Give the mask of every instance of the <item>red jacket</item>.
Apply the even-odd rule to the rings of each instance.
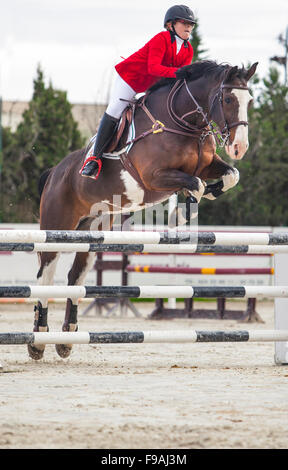
[[[172,36],[169,31],[163,31],[152,38],[146,45],[123,61],[116,65],[115,69],[127,84],[131,86],[133,90],[138,93],[146,91],[150,86],[163,77],[171,77],[175,78],[175,73],[180,67],[191,64],[193,56],[193,49],[190,43],[185,41],[182,45],[178,54],[176,54],[177,49],[176,40],[172,41]]]

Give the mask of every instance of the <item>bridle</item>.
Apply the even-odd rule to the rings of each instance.
[[[248,87],[243,85],[231,85],[222,83],[219,89],[216,93],[212,101],[212,104],[210,110],[210,117],[212,114],[213,108],[217,102],[219,103],[220,117],[220,123],[218,119],[218,128],[220,131],[220,139],[222,138],[223,142],[222,146],[226,145],[226,143],[230,136],[230,130],[241,125],[248,126],[248,121],[241,120],[233,122],[228,124],[225,118],[223,108],[223,89],[237,89],[250,91]]]
[[[133,101],[122,99],[120,100],[129,102],[133,106],[141,108],[153,123],[152,128],[144,132],[130,141],[125,145],[135,143],[144,138],[152,133],[157,134],[165,131],[187,137],[193,137],[197,138],[201,147],[204,141],[209,135],[213,135],[219,146],[222,147],[226,145],[230,136],[230,129],[241,125],[248,126],[248,121],[238,121],[228,124],[225,118],[223,108],[223,88],[250,90],[245,86],[228,85],[222,82],[214,95],[207,113],[205,113],[203,109],[196,100],[188,86],[186,79],[178,79],[175,83],[170,92],[167,99],[167,110],[171,119],[178,128],[169,128],[160,121],[155,118],[148,109],[145,103],[147,97],[149,93],[146,94],[137,101]],[[174,103],[177,95],[183,86],[184,86],[188,95],[192,100],[196,108],[181,116],[176,113]],[[202,126],[191,124],[185,118],[197,113],[201,115],[203,122]],[[212,118],[213,112],[218,103],[220,114],[217,124]]]
[[[177,80],[170,92],[167,101],[167,111],[172,121],[179,127],[188,131],[190,135],[194,135],[199,137],[201,142],[209,135],[213,135],[220,146],[222,147],[227,144],[227,142],[230,136],[230,129],[234,128],[240,125],[248,126],[248,121],[238,121],[228,124],[225,118],[223,108],[223,88],[249,90],[249,88],[245,86],[240,86],[224,84],[222,82],[211,101],[211,105],[206,114],[203,109],[196,100],[188,86],[186,79],[181,80]],[[184,85],[188,95],[192,100],[195,106],[195,109],[181,116],[178,116],[174,109],[174,101],[176,96]],[[196,113],[200,114],[204,123],[202,126],[193,125],[184,119]],[[211,117],[216,105],[218,104],[220,113],[220,117],[217,121],[216,128],[213,124],[213,120]]]

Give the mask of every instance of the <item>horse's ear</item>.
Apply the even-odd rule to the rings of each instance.
[[[248,81],[254,74],[258,65],[258,62],[254,63],[250,68],[251,69],[248,69],[245,75],[246,80]]]

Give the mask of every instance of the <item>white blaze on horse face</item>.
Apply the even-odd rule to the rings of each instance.
[[[226,151],[230,158],[238,160],[242,159],[247,150],[249,146],[248,135],[248,126],[242,125],[236,126],[235,136],[233,142],[226,147]],[[232,89],[231,93],[235,95],[238,101],[239,105],[239,112],[236,121],[248,121],[248,105],[252,97],[248,90]]]

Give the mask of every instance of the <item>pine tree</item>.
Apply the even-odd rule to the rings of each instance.
[[[203,49],[202,39],[200,35],[199,28],[199,23],[197,19],[197,22],[193,30],[192,35],[192,39],[190,40],[190,44],[192,45],[194,52],[193,58],[193,62],[206,59],[206,55],[207,49]]]
[[[42,172],[58,163],[69,153],[74,150],[82,147],[84,141],[72,116],[72,105],[68,102],[66,92],[54,89],[51,82],[46,87],[42,69],[38,65],[34,86],[32,99],[27,110],[23,114],[23,119],[16,131],[4,149],[3,166],[3,182],[2,186],[5,194],[3,205],[5,220],[21,221],[32,222],[37,218],[39,201],[38,192],[38,181]]]

